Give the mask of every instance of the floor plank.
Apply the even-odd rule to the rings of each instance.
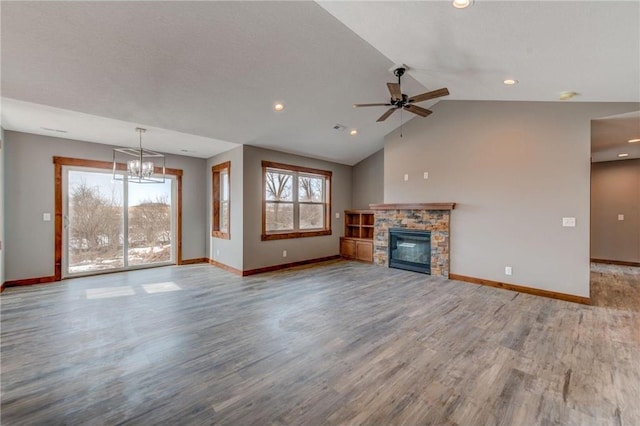
[[[440,425],[513,424],[640,424],[640,268],[594,264],[592,274],[592,307],[354,262],[335,262],[241,278],[206,264],[170,267],[74,279],[55,284],[9,288],[1,295],[1,420],[3,425],[60,424],[429,424]]]

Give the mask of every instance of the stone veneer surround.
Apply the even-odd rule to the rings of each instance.
[[[390,228],[402,228],[431,231],[431,275],[448,278],[450,265],[450,212],[454,207],[455,203],[440,203],[436,204],[409,204],[405,205],[395,204],[386,204],[370,205],[374,212],[374,263],[381,266],[388,266],[388,236]]]

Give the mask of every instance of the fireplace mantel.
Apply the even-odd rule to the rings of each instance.
[[[369,204],[371,210],[454,210],[456,203],[411,203],[409,204]]]

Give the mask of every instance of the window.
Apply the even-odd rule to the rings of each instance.
[[[212,184],[213,198],[212,214],[213,218],[212,227],[212,236],[217,238],[230,239],[230,161],[219,164],[212,167]]]
[[[331,235],[331,222],[330,218],[331,204],[331,180],[332,172],[271,162],[263,161],[263,204],[262,227],[262,240],[266,240]]]

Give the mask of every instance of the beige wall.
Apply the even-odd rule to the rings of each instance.
[[[352,175],[352,197],[351,208],[356,209],[368,209],[370,204],[383,203],[384,197],[384,150],[382,149],[353,166]]]
[[[403,139],[396,130],[385,138],[384,161],[384,202],[389,203],[416,202],[457,202],[451,221],[451,273],[526,286],[585,297],[589,297],[589,204],[590,182],[590,119],[638,110],[639,104],[587,103],[559,103],[458,101],[442,101],[433,107],[434,113],[427,118],[416,118],[405,124]],[[563,217],[576,217],[576,228],[561,227]],[[505,265],[513,268],[513,276],[504,275]],[[429,180],[423,180],[423,172],[429,172]],[[409,180],[404,182],[403,175],[409,174]]]
[[[54,169],[52,156],[70,157],[94,160],[110,161],[112,157],[112,147],[105,145],[17,132],[5,131],[5,175],[10,176],[5,185],[6,216],[5,218],[6,258],[5,280],[14,280],[50,276],[54,275],[54,221],[44,222],[41,215],[46,212],[54,214]],[[203,159],[171,155],[167,155],[167,167],[183,169],[183,259],[201,258],[205,256],[206,239],[205,172],[207,162]]]
[[[351,206],[351,167],[335,163],[248,146],[244,147],[244,270],[250,270],[275,265],[335,255],[339,254],[339,238],[343,233],[343,212]],[[261,164],[263,160],[332,171],[332,235],[326,236],[266,241],[261,241],[262,189],[262,168]],[[282,250],[287,250],[287,258],[282,257]],[[340,219],[335,218],[335,212],[340,213]]]
[[[206,184],[207,196],[207,213],[206,217],[208,234],[207,257],[239,270],[243,270],[243,188],[244,176],[243,169],[244,165],[243,146],[234,149],[218,155],[207,160]],[[227,161],[231,161],[230,170],[230,199],[231,203],[230,218],[230,240],[211,237],[212,227],[212,166],[222,163]]]
[[[593,163],[591,167],[591,257],[597,259],[632,262],[640,262],[640,159]],[[617,220],[620,214],[624,215],[624,220]]]

